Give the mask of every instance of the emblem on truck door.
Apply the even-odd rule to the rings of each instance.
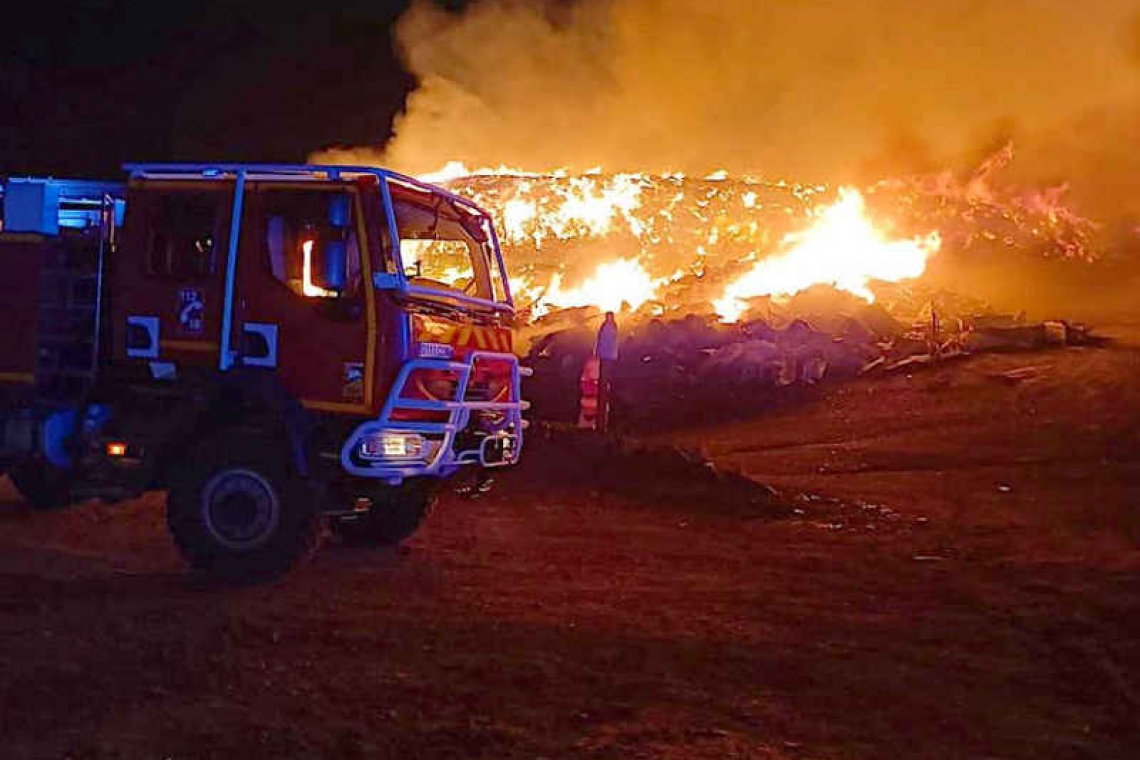
[[[180,289],[178,297],[178,321],[182,332],[200,334],[204,328],[204,297],[199,289],[187,287]]]

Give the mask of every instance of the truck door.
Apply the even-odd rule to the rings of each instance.
[[[121,252],[110,276],[111,282],[115,360],[149,361],[152,367],[167,365],[185,371],[213,371],[217,368],[226,253],[232,207],[233,183],[198,181],[156,181],[132,185],[128,191],[128,210]]]
[[[234,343],[238,347],[241,365],[274,371],[283,388],[310,408],[329,412],[368,413],[376,409],[373,386],[376,331],[370,261],[358,189],[350,184],[266,182],[248,184],[234,305]]]

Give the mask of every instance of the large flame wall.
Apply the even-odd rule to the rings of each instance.
[[[592,305],[605,309],[646,308],[658,313],[719,313],[730,320],[739,314],[748,296],[790,295],[814,283],[830,283],[870,300],[869,281],[921,277],[928,261],[939,250],[988,256],[1026,255],[1092,259],[1094,225],[1062,204],[1062,189],[1016,193],[996,187],[991,175],[1013,156],[1005,148],[972,173],[960,178],[947,173],[882,182],[862,190],[766,181],[718,173],[698,179],[676,174],[532,174],[504,169],[471,171],[454,164],[429,177],[479,202],[495,216],[519,300],[541,314],[553,308]]]

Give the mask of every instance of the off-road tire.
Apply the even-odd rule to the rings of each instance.
[[[182,555],[192,567],[230,580],[257,581],[275,578],[312,557],[320,541],[320,524],[311,488],[301,479],[290,474],[286,457],[260,439],[238,438],[218,438],[200,445],[186,462],[172,473],[167,502],[167,519],[170,532]],[[252,516],[243,522],[243,517],[252,511]]]
[[[333,523],[333,530],[349,544],[361,546],[381,546],[398,544],[415,533],[431,513],[437,500],[439,482],[433,478],[406,479],[400,486],[379,487],[372,495],[373,505],[367,513],[348,519],[343,519]]]
[[[47,510],[67,506],[70,502],[70,485],[66,472],[59,470],[44,462],[32,460],[15,464],[8,470],[8,475],[19,494],[36,510]]]

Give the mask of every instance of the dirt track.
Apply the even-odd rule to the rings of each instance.
[[[558,477],[540,446],[492,497],[472,502],[451,496],[421,533],[397,552],[328,546],[312,565],[274,585],[222,588],[185,573],[164,531],[159,494],[117,508],[88,505],[61,513],[29,514],[4,481],[0,487],[0,741],[4,758],[410,757],[1135,758],[1140,736],[1140,349],[1133,330],[1110,348],[982,357],[921,373],[821,390],[757,420],[665,436],[706,450],[714,460],[797,494],[834,494],[845,506],[799,497],[801,515],[779,520],[754,517],[721,504],[672,503],[602,492],[592,479]],[[1038,366],[1037,377],[1016,383],[991,377],[1002,370]]]

